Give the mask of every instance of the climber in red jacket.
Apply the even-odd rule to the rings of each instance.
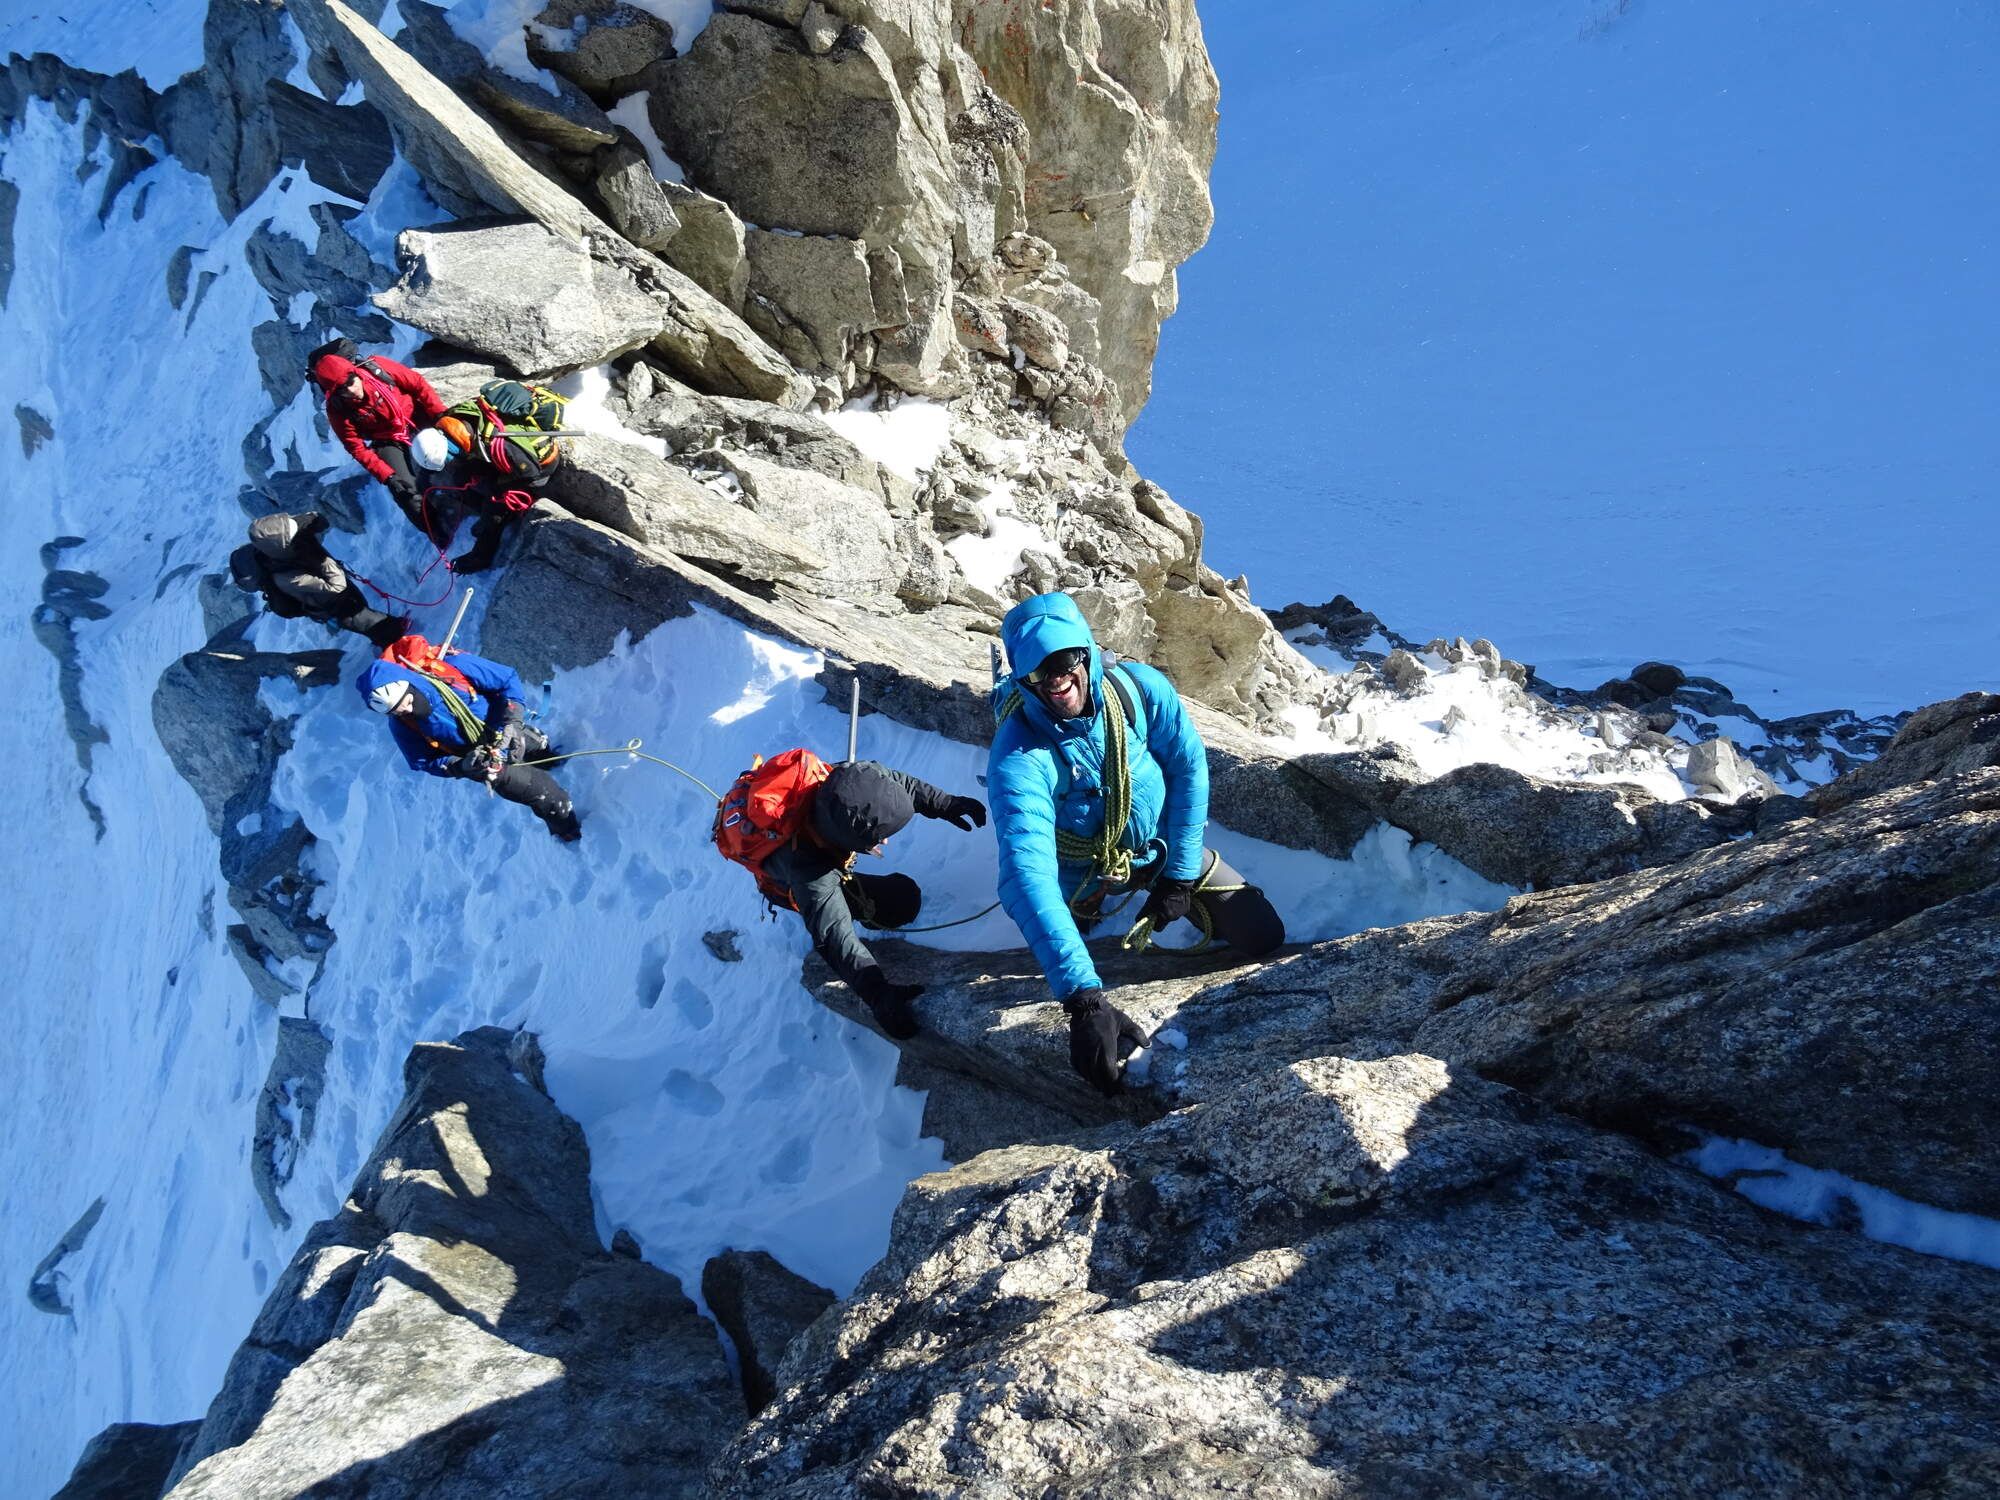
[[[388,490],[395,503],[412,525],[431,536],[421,501],[422,481],[413,466],[410,445],[417,429],[429,425],[445,414],[446,406],[425,376],[383,356],[360,358],[350,342],[343,340],[314,352],[309,365],[311,376],[325,395],[326,412],[332,431],[349,453]]]

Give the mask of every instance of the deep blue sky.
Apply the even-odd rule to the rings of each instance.
[[[1985,7],[1885,8],[1823,0],[1539,0],[1362,0],[1340,4],[1205,4],[1202,19],[1223,88],[1213,239],[1181,272],[1182,310],[1165,327],[1153,399],[1127,443],[1135,463],[1207,520],[1211,564],[1248,575],[1262,604],[1349,594],[1409,634],[1483,634],[1562,680],[1594,682],[1654,655],[1717,675],[1765,708],[1900,707],[1993,682],[2000,651],[1994,473],[2000,469],[2000,216],[1991,164],[2000,158],[2000,22]]]

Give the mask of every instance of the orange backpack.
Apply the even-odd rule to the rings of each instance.
[[[717,809],[713,830],[714,843],[723,857],[750,870],[764,899],[776,906],[797,911],[797,904],[789,890],[766,877],[762,866],[771,854],[796,838],[804,821],[810,793],[829,776],[829,767],[809,750],[796,747],[766,761],[760,756],[737,778]]]
[[[468,699],[476,694],[474,686],[466,676],[451,664],[421,634],[407,634],[394,641],[380,653],[380,657],[444,684]]]

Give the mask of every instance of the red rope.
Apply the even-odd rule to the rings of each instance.
[[[443,592],[435,599],[428,601],[414,601],[391,593],[358,572],[352,575],[387,601],[403,604],[415,608],[428,608],[437,606],[449,598],[453,590],[452,567],[443,545],[437,544],[428,510],[428,497],[434,487],[426,486],[420,492],[420,514],[423,532],[437,549],[435,557],[417,577],[416,584],[420,585],[442,562],[448,574]],[[455,492],[475,488],[469,485],[454,487]]]

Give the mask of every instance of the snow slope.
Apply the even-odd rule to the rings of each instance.
[[[2000,531],[1993,526],[2000,433],[1991,413],[2000,384],[2000,197],[1989,190],[2000,127],[1992,102],[2000,16],[1986,6],[1865,6],[1846,0],[1552,0],[1502,7],[1476,0],[1389,0],[1346,6],[1275,0],[1202,8],[1224,95],[1212,242],[1182,270],[1182,308],[1165,328],[1152,399],[1128,443],[1135,463],[1206,520],[1213,566],[1247,573],[1266,604],[1349,594],[1413,639],[1484,634],[1553,681],[1587,688],[1652,658],[1720,679],[1766,716],[1847,706],[1874,714],[1996,684]]]
[[[201,1410],[287,1252],[247,1187],[251,1113],[272,1047],[277,1018],[254,998],[220,936],[233,915],[222,902],[215,838],[155,736],[149,706],[161,669],[204,639],[191,567],[206,572],[236,541],[241,432],[266,409],[247,335],[269,304],[240,262],[220,277],[191,319],[167,304],[164,258],[177,243],[203,244],[223,264],[251,227],[219,224],[208,184],[170,163],[149,172],[146,219],[131,221],[132,188],[102,229],[94,222],[98,185],[76,181],[78,133],[37,104],[6,145],[5,170],[23,197],[15,276],[0,323],[0,413],[26,403],[53,421],[56,436],[30,459],[8,461],[14,479],[0,517],[0,579],[6,625],[0,684],[17,735],[9,813],[0,823],[0,859],[14,875],[3,921],[13,982],[0,1047],[7,1213],[0,1217],[0,1387],[7,1401],[0,1492],[25,1496],[55,1489],[93,1430],[116,1417],[173,1421]],[[103,576],[110,618],[77,626],[84,705],[110,738],[94,750],[88,793],[104,814],[105,838],[95,841],[57,694],[56,664],[26,630],[44,583],[37,549],[60,534],[86,538],[61,564]],[[32,1269],[97,1196],[107,1208],[85,1248],[66,1265],[73,1320],[36,1312],[22,1295]],[[144,444],[106,442],[106,413],[144,413]],[[203,356],[201,380],[159,382],[160,363],[188,351]]]

